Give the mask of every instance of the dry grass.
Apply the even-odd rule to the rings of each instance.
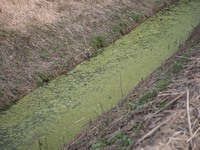
[[[105,43],[95,45],[106,45],[112,42],[121,36],[127,33],[136,26],[139,22],[143,21],[161,8],[176,0],[120,0],[37,0],[0,0],[0,83],[0,110],[5,108],[5,106],[9,106],[36,87],[41,86],[56,76],[65,73],[84,60],[96,54],[97,47],[94,47],[91,43],[91,41],[99,42],[96,37],[103,37]]]
[[[0,25],[2,25],[7,28],[17,29],[24,30],[28,25],[35,24],[39,24],[54,23],[58,21],[61,21],[63,17],[67,20],[64,21],[69,21],[69,22],[76,18],[80,16],[90,15],[92,17],[88,19],[99,19],[97,18],[92,15],[96,16],[97,12],[101,14],[105,14],[105,7],[110,6],[108,7],[112,7],[115,9],[120,8],[120,5],[124,5],[128,6],[134,4],[130,1],[126,0],[126,1],[96,0],[67,0],[69,1],[63,0],[1,0],[0,3],[0,21],[1,19]]]

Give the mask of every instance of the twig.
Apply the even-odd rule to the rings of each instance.
[[[190,142],[196,135],[199,131],[200,130],[200,126],[194,133],[187,141],[188,142]]]
[[[190,136],[192,136],[192,132],[191,123],[190,114],[189,101],[189,92],[187,88],[186,92],[187,90],[187,106],[186,104],[187,108],[187,112],[188,120],[188,124],[189,128]]]
[[[179,132],[174,133],[170,139],[168,140],[167,145],[169,145],[174,138],[176,136],[182,133],[182,131],[177,131]]]
[[[179,96],[174,99],[164,107],[161,108],[157,111],[145,119],[145,120],[151,118],[155,115],[160,112],[164,109],[168,107],[168,106],[172,104],[176,101],[185,94],[184,93],[184,92],[179,95]]]
[[[75,121],[74,124],[76,124],[86,119],[87,118],[82,118],[82,119]]]
[[[101,116],[94,110],[94,113],[99,117]]]
[[[120,73],[120,87],[122,99],[123,99],[123,92],[122,81],[121,70]]]
[[[137,145],[143,141],[145,139],[150,136],[157,130],[162,126],[168,122],[170,120],[172,120],[170,119],[174,116],[172,114],[171,117],[170,117],[166,120],[164,121],[160,124],[154,128],[146,134],[140,139],[137,141],[135,145]]]
[[[165,96],[166,96],[179,95],[181,93],[166,93],[162,94],[159,94],[158,97]],[[183,93],[184,93],[184,92],[183,91]]]
[[[99,104],[102,110],[102,113],[104,113],[104,109],[102,103],[100,101]]]
[[[190,115],[189,100],[189,91],[190,90],[186,89],[187,95],[187,106],[186,104],[187,113],[188,123],[190,135],[192,138],[193,133],[192,132],[191,122]],[[192,147],[192,140],[190,140],[190,143]]]
[[[186,58],[192,60],[200,60],[200,58],[190,57],[178,56],[175,57],[180,58]]]
[[[198,116],[193,123],[193,127],[192,130],[193,130],[196,124],[200,118],[200,109],[198,108],[196,108],[198,112]]]

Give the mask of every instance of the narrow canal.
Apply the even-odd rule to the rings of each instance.
[[[175,53],[181,43],[185,41],[191,32],[200,22],[200,0],[179,0],[181,1],[160,12],[139,26],[127,35],[117,41],[106,48],[99,55],[88,60],[79,65],[73,70],[66,75],[61,76],[50,82],[49,84],[39,88],[30,93],[7,111],[1,112],[0,117],[0,149],[3,150],[30,150],[35,150],[39,149],[38,142],[42,143],[41,148],[44,150],[55,150],[63,147],[63,144],[72,140],[74,136],[80,132],[88,121],[95,119],[97,113],[101,115],[102,109],[105,111],[116,105],[122,97],[127,95],[140,81],[141,79],[146,77],[162,64],[165,60]]]

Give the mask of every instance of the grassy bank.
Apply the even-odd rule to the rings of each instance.
[[[127,33],[139,23],[146,19],[162,8],[168,5],[176,0],[166,0],[124,1],[72,1],[53,1],[31,0],[28,2],[24,0],[10,1],[2,0],[0,3],[0,70],[0,110],[6,109],[26,94],[37,87],[48,83],[52,79],[61,74],[66,73],[84,60],[98,54],[98,48],[104,47]]]

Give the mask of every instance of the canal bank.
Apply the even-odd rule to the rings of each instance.
[[[61,76],[44,86],[34,91],[25,97],[16,105],[7,111],[1,113],[0,118],[1,122],[0,127],[0,147],[7,149],[38,149],[38,143],[42,143],[42,149],[56,149],[61,148],[64,143],[71,140],[82,128],[90,119],[94,119],[98,115],[116,105],[121,98],[126,95],[139,83],[141,79],[146,77],[159,66],[176,51],[181,43],[184,42],[195,26],[199,24],[200,20],[199,16],[200,14],[200,2],[196,1],[191,1],[183,0],[178,3],[160,12],[138,27],[129,34],[103,50],[99,55],[79,65],[65,76]]]

